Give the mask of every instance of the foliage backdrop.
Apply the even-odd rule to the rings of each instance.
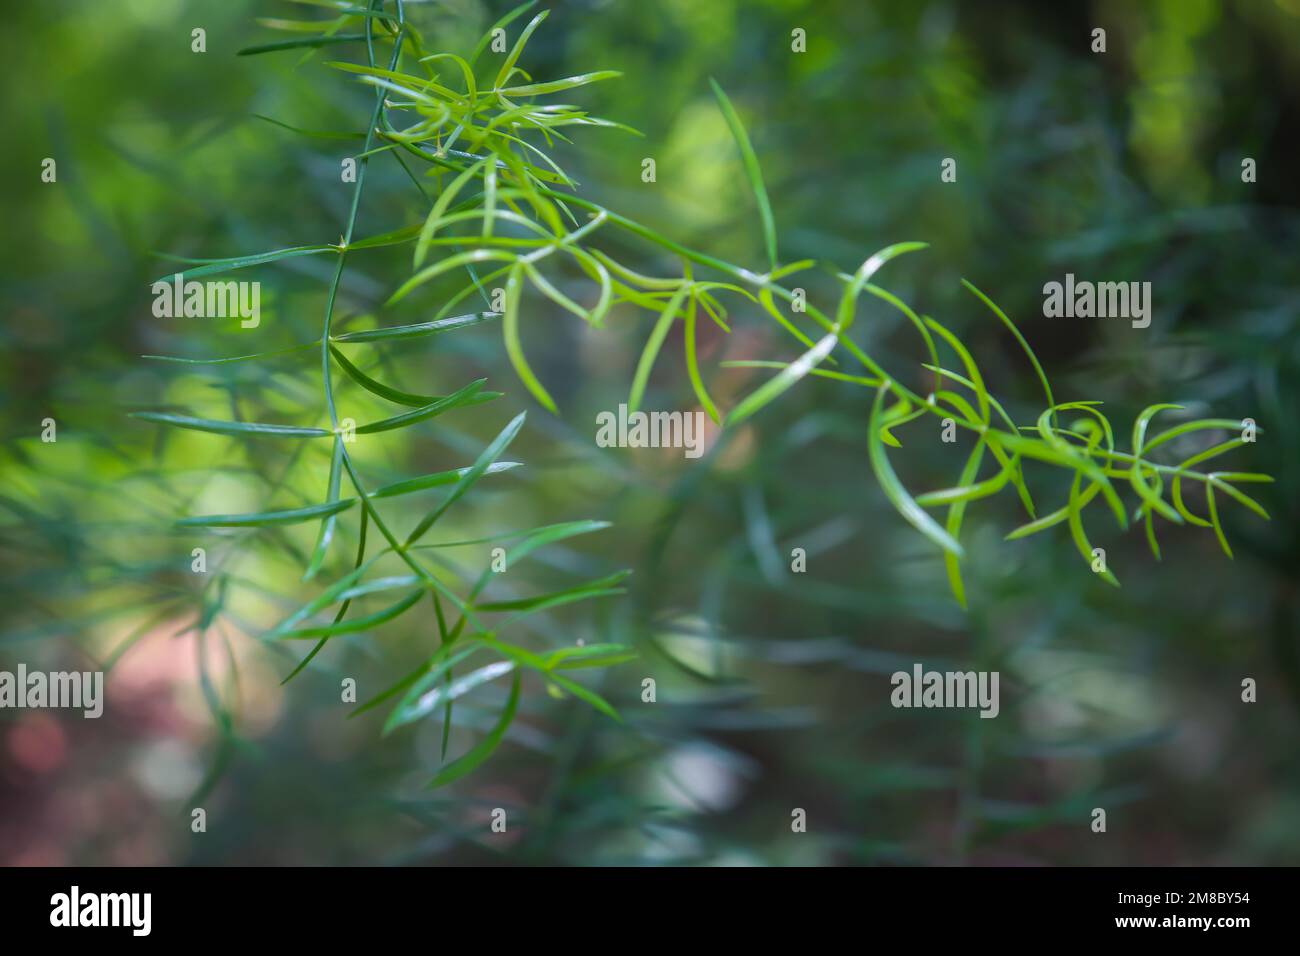
[[[970,278],[1019,322],[1065,399],[1100,398],[1120,422],[1154,401],[1180,401],[1198,414],[1256,418],[1265,432],[1235,466],[1276,476],[1259,494],[1273,521],[1224,510],[1233,562],[1199,528],[1168,531],[1157,563],[1139,533],[1094,529],[1125,587],[1105,588],[1080,564],[1064,530],[1007,543],[1014,501],[971,508],[964,535],[969,612],[951,600],[936,550],[899,519],[870,473],[864,428],[871,395],[811,378],[721,440],[706,460],[594,447],[594,414],[622,402],[651,320],[616,311],[604,331],[537,304],[524,328],[529,361],[562,410],[554,417],[533,402],[503,358],[498,331],[473,329],[384,350],[383,373],[415,392],[443,394],[483,375],[504,398],[361,448],[373,482],[467,465],[518,411],[529,417],[509,456],[527,466],[487,480],[448,517],[448,540],[583,518],[612,522],[603,532],[536,551],[524,579],[531,593],[629,566],[628,593],[531,619],[536,646],[626,642],[641,654],[592,683],[625,717],[618,725],[578,701],[526,693],[503,748],[470,778],[430,792],[443,730],[433,721],[383,738],[381,713],[349,720],[337,688],[345,675],[373,694],[422,659],[434,637],[427,613],[339,641],[283,687],[303,649],[263,645],[260,634],[315,593],[300,580],[315,528],[226,533],[175,527],[185,514],[256,511],[275,493],[319,502],[330,458],[188,432],[167,434],[128,413],[170,407],[289,412],[319,400],[315,366],[298,358],[179,371],[142,355],[236,356],[318,338],[331,263],[305,257],[262,269],[262,327],[153,317],[149,284],[170,267],[156,252],[207,258],[338,239],[352,195],[338,173],[347,145],[293,133],[257,115],[311,130],[364,130],[373,90],[321,65],[336,52],[235,57],[237,49],[279,38],[254,18],[315,15],[291,4],[150,2],[15,7],[0,41],[13,81],[4,87],[4,376],[0,558],[5,596],[0,668],[110,666],[106,715],[100,721],[0,712],[0,859],[7,863],[1289,863],[1300,853],[1297,471],[1296,130],[1300,128],[1300,11],[1292,1],[1006,4],[801,2],[560,4],[528,44],[527,68],[538,80],[612,67],[624,77],[574,92],[583,107],[643,131],[590,130],[556,155],[594,198],[687,244],[759,268],[765,259],[754,201],[708,78],[728,90],[755,143],[787,261],[806,257],[852,264],[895,240],[924,239],[930,250],[890,265],[889,288],[958,331],[1020,421],[1035,408],[1037,385],[1013,339],[959,284]],[[918,659],[933,667],[997,665],[1004,679],[1000,719],[889,708],[888,675]],[[1082,278],[1151,280],[1153,325],[1041,317],[1042,285],[1070,271]],[[339,297],[342,323],[421,321],[429,304],[383,305],[410,270],[404,253],[356,252]],[[793,356],[769,320],[736,307],[730,336],[702,332],[700,355],[728,407],[762,380],[721,360]],[[401,167],[382,156],[371,162],[359,236],[408,226],[426,211]],[[407,6],[431,48],[467,52],[505,8],[461,1]],[[218,598],[189,574],[190,549],[236,555],[232,597],[204,638],[192,629]],[[893,458],[911,487],[951,484],[953,452],[918,436]],[[492,727],[508,690],[494,685],[459,707],[449,753],[461,753]],[[648,408],[695,407],[674,332],[650,383]],[[854,328],[875,355],[915,362],[914,342],[879,302]],[[355,524],[342,530],[335,577],[355,544]],[[206,835],[188,828],[196,798],[209,811]],[[790,548],[807,549],[809,572],[788,574]],[[488,833],[491,808],[508,809],[508,834]],[[1109,833],[1088,832],[1093,806],[1108,808]],[[1244,676],[1260,682],[1259,704],[1239,702]],[[939,183],[939,162],[957,156],[958,182]],[[43,157],[58,158],[58,184],[38,180]],[[1109,52],[1091,54],[1089,32],[1106,26]],[[790,833],[793,807],[808,810],[809,833]],[[1241,157],[1257,159],[1258,183],[1240,182]],[[38,440],[44,417],[59,421],[57,444]],[[208,53],[189,51],[194,26],[207,29]],[[658,702],[640,703],[644,676],[657,678]],[[642,157],[657,158],[657,183],[640,181]],[[792,28],[807,30],[807,53],[789,52]]]

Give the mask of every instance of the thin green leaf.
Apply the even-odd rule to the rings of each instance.
[[[622,718],[612,706],[599,695],[574,681],[559,674],[552,672],[549,677],[552,682],[587,703],[594,708],[617,722],[622,723]]]
[[[456,408],[477,404],[474,400],[480,392],[487,379],[483,378],[472,382],[456,392],[422,407],[403,414],[363,425],[356,428],[356,434],[371,434],[404,427],[423,420],[439,415]]]
[[[515,611],[531,613],[594,597],[606,596],[622,593],[624,589],[615,586],[632,573],[628,568],[574,587],[525,598],[492,602],[482,602],[476,605],[476,610],[490,612]]]
[[[246,47],[237,51],[236,56],[246,56],[292,49],[307,48],[316,48],[328,45],[353,42],[364,42],[366,38],[365,34],[337,34],[330,36],[319,36],[274,42]]]
[[[1153,511],[1146,508],[1144,523],[1146,538],[1153,554],[1157,561],[1161,560],[1161,553],[1158,541],[1156,537],[1154,528]]]
[[[1028,358],[1044,391],[1048,406],[1054,407],[1055,403],[1048,379],[1036,355],[1016,325],[1010,319],[988,296],[963,277],[962,284],[986,305],[1001,321],[1011,332]],[[1055,418],[1053,412],[1053,423]]]
[[[945,567],[951,589],[960,606],[964,609],[968,606],[958,556],[946,551],[944,555]],[[986,443],[981,439],[976,444],[964,467],[959,479],[959,484],[963,486],[971,486],[978,473]],[[945,526],[953,541],[959,541],[960,531],[968,498],[959,498],[951,504]],[[1007,472],[1005,468],[1000,474],[1005,475]]]
[[[364,389],[395,403],[411,407],[420,407],[448,400],[451,396],[422,395],[399,390],[371,378],[357,368],[337,349],[331,346],[331,352],[345,373]],[[481,404],[501,397],[503,393],[488,391],[479,391],[464,402],[464,406]]]
[[[350,589],[355,583],[374,562],[374,558],[360,563],[350,572],[300,608],[267,633],[267,638],[274,639],[291,630],[326,607],[339,601],[342,594]]]
[[[419,234],[413,258],[413,267],[419,269],[427,255],[430,243],[436,232],[439,222],[443,218],[451,204],[463,188],[485,165],[488,160],[484,159],[471,165],[458,175],[441,193],[431,209]]]
[[[775,270],[777,266],[776,232],[773,215],[763,180],[760,166],[747,133],[731,101],[716,81],[710,78],[710,83],[721,110],[739,150],[749,183],[755,197],[759,212],[770,269]]]
[[[1201,430],[1241,430],[1241,421],[1230,419],[1202,419],[1175,426],[1163,432],[1149,440],[1145,443],[1145,450],[1150,451],[1157,447],[1182,435]],[[1257,433],[1262,433],[1262,429],[1257,429]]]
[[[1163,403],[1148,406],[1135,419],[1132,434],[1132,451],[1135,459],[1130,469],[1130,482],[1135,491],[1143,500],[1147,508],[1148,519],[1152,510],[1156,511],[1174,523],[1181,524],[1183,519],[1177,510],[1164,501],[1161,497],[1147,482],[1143,470],[1145,465],[1142,461],[1147,427],[1154,415],[1163,410],[1174,409],[1182,409],[1180,405]],[[1158,547],[1154,545],[1154,532],[1148,520],[1148,541],[1153,544],[1153,551],[1158,552]]]
[[[734,408],[726,417],[727,426],[734,427],[753,415],[782,394],[808,374],[829,355],[838,343],[838,334],[832,331],[796,360],[784,367],[782,371],[759,387]]]
[[[372,499],[397,496],[441,486],[453,484],[471,471],[472,465],[461,468],[437,472],[418,477],[381,486],[369,494]],[[522,466],[519,462],[493,462],[483,474],[494,474]]]
[[[686,295],[689,289],[688,285],[682,285],[676,289],[661,312],[641,353],[630,390],[628,402],[629,413],[635,412],[639,409],[650,374],[657,356]]]
[[[1049,514],[1020,526],[1010,532],[1005,536],[1005,540],[1017,540],[1045,530],[1067,520],[1071,510],[1071,506],[1067,505]],[[1095,483],[1090,485],[1082,492],[1074,506],[1080,508],[1084,507],[1100,491],[1100,487]]]
[[[437,709],[442,702],[444,689],[437,686],[445,675],[456,665],[481,649],[479,646],[471,646],[453,654],[449,652],[450,645],[444,645],[428,668],[411,685],[402,699],[386,720],[382,733],[385,737],[397,728],[424,718]]]
[[[169,413],[147,412],[135,412],[128,416],[155,423],[171,425],[182,428],[232,436],[275,437],[327,437],[334,433],[326,429],[259,423],[205,419]]]
[[[356,556],[354,563],[354,570],[359,570],[364,560],[369,522],[369,512],[362,508]],[[322,637],[285,678],[281,682],[281,686],[285,685],[305,669],[324,647],[328,639]],[[343,620],[351,605],[351,601],[345,601],[339,606],[332,623],[337,624]]]
[[[549,668],[574,668],[590,666],[603,666],[609,661],[619,663],[634,659],[638,656],[629,646],[612,643],[601,643],[560,648],[544,656],[544,663]]]
[[[358,331],[331,336],[332,342],[345,343],[357,343],[415,338],[443,333],[478,324],[500,317],[500,313],[490,312],[475,312],[428,322]]]
[[[1219,490],[1224,492],[1263,519],[1267,521],[1271,519],[1267,511],[1255,500],[1243,492],[1222,480],[1223,475],[1215,475],[1210,477],[1208,484],[1212,484]]]
[[[887,386],[882,386],[876,393],[868,426],[869,456],[873,470],[887,498],[907,521],[947,552],[959,558],[964,557],[964,551],[958,542],[925,511],[917,503],[901,484],[888,460],[880,435],[882,425],[887,424],[881,413]]]
[[[526,417],[526,413],[520,412],[498,435],[480,455],[473,466],[460,478],[452,491],[443,502],[419,523],[408,538],[404,546],[408,549],[477,481],[500,456],[521,429]]]
[[[605,529],[611,525],[607,521],[581,520],[548,525],[528,531],[520,542],[507,549],[504,555],[504,567],[509,568],[514,567],[516,563],[539,548],[557,541]],[[469,600],[476,598],[490,580],[494,572],[490,567],[481,574],[470,592]]]
[[[848,382],[874,388],[879,386],[882,382],[878,378],[866,376],[859,376],[823,369],[812,369],[809,374],[815,376],[840,381]],[[725,360],[720,363],[720,367],[727,368],[753,368],[784,369],[788,367],[790,363],[777,361],[763,360]]]
[[[182,282],[202,277],[255,266],[290,258],[338,252],[338,246],[324,244],[316,245],[292,247],[251,255],[217,259],[189,259],[163,254],[158,256],[175,261],[196,264],[198,268],[188,269],[182,272],[162,276],[154,280],[153,284],[174,282],[178,276]]]
[[[731,411],[726,419],[727,425],[734,426],[756,413],[807,375],[827,357],[853,322],[853,304],[862,288],[873,274],[888,261],[898,255],[926,248],[926,243],[903,242],[891,245],[869,257],[856,272],[844,291],[835,323],[828,334],[795,361],[786,366],[780,373],[759,387]],[[883,377],[883,370],[871,363],[869,367]]]
[[[494,87],[499,91],[508,80],[531,35],[549,14],[549,10],[545,10],[535,16],[524,29],[502,65],[494,81]]]
[[[1234,556],[1223,529],[1218,513],[1214,492],[1214,484],[1206,481],[1205,486],[1208,515],[1215,534],[1224,552],[1231,560]]]
[[[519,258],[511,253],[492,249],[480,248],[448,257],[422,269],[406,280],[390,297],[386,304],[390,307],[404,298],[415,288],[447,272],[463,267],[468,267],[480,262],[495,261],[516,264]]]
[[[693,295],[687,309],[684,330],[684,342],[685,360],[691,385],[701,405],[715,423],[721,424],[722,419],[718,409],[708,393],[699,370],[696,341],[696,328],[697,300]]]
[[[416,604],[426,593],[425,588],[419,588],[401,600],[371,615],[346,621],[337,621],[327,625],[313,626],[292,630],[280,636],[286,639],[331,637],[341,634],[367,631],[397,618]]]
[[[346,374],[365,390],[395,403],[412,407],[419,407],[438,401],[440,397],[409,393],[394,388],[369,377],[349,361],[343,353],[331,344],[329,348],[331,354]]]
[[[1083,477],[1083,472],[1077,472],[1072,482],[1066,516],[1071,536],[1078,550],[1090,568],[1095,559],[1092,547],[1083,528],[1081,517],[1083,509],[1080,487]],[[1107,568],[1097,573],[1107,582],[1118,587],[1119,583],[1114,574]]]
[[[527,2],[520,4],[508,12],[495,22],[491,28],[482,36],[476,45],[469,59],[470,64],[473,65],[488,46],[496,30],[505,28],[516,19],[537,4],[538,0],[527,0]]]
[[[261,527],[294,524],[335,515],[351,507],[356,499],[350,498],[340,501],[336,501],[295,509],[245,514],[211,515],[198,516],[181,519],[177,522],[178,526],[191,527]]]
[[[236,356],[212,359],[201,359],[173,356],[145,354],[140,357],[149,360],[170,362],[179,364],[194,365],[219,365],[240,363],[289,354],[310,349],[319,348],[319,340],[275,350]]]
[[[512,680],[511,690],[501,715],[491,731],[476,745],[455,761],[442,768],[429,784],[430,789],[440,787],[466,776],[489,758],[499,746],[515,716],[520,695],[521,677],[517,671]]]
[[[572,76],[557,80],[534,83],[502,89],[498,92],[513,97],[534,96],[564,91],[596,82],[623,76],[622,72],[610,70],[603,70]]]
[[[252,117],[282,128],[310,138],[328,139],[365,140],[365,133],[352,131],[320,131],[301,128],[262,114],[256,114]]]
[[[523,267],[517,264],[509,272],[505,287],[505,298],[503,320],[503,337],[507,355],[520,380],[539,403],[553,414],[558,413],[555,402],[533,372],[524,355],[518,328],[519,305],[522,287],[521,275]]]

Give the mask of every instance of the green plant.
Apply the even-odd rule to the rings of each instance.
[[[184,519],[189,526],[264,527],[320,520],[319,534],[304,579],[313,579],[322,567],[340,517],[359,504],[360,542],[353,569],[270,631],[269,638],[316,638],[317,644],[287,679],[297,675],[329,638],[394,621],[431,594],[440,645],[424,663],[358,708],[358,713],[399,697],[387,730],[442,711],[444,754],[454,700],[489,680],[512,673],[514,683],[500,719],[482,741],[439,773],[433,783],[450,782],[480,764],[500,743],[517,710],[521,669],[535,671],[554,691],[572,693],[612,717],[611,705],[561,671],[628,661],[631,649],[610,643],[539,654],[503,640],[479,615],[492,612],[530,613],[570,602],[617,593],[625,572],[522,601],[482,602],[488,569],[469,582],[463,598],[423,562],[424,536],[485,475],[516,466],[500,458],[523,424],[522,414],[505,427],[470,466],[368,489],[350,456],[332,385],[334,365],[361,389],[412,410],[356,428],[357,435],[405,428],[439,415],[499,397],[480,379],[444,396],[405,393],[363,371],[340,346],[390,342],[456,331],[500,318],[505,352],[519,379],[542,406],[555,413],[558,405],[526,359],[520,335],[521,302],[527,288],[599,329],[618,305],[646,311],[656,317],[631,383],[628,406],[636,411],[669,329],[680,319],[684,333],[684,362],[694,395],[712,418],[727,427],[739,426],[810,374],[873,390],[867,434],[870,463],[884,493],[902,516],[942,550],[953,594],[964,605],[961,527],[968,504],[1013,487],[1030,520],[1007,535],[1017,539],[1064,523],[1085,562],[1094,561],[1082,514],[1100,496],[1122,528],[1141,520],[1156,557],[1155,518],[1210,527],[1229,556],[1215,494],[1226,495],[1266,518],[1265,510],[1236,484],[1271,480],[1266,475],[1193,468],[1242,444],[1231,439],[1176,462],[1159,462],[1149,454],[1189,432],[1240,427],[1235,420],[1210,418],[1182,423],[1147,438],[1151,419],[1174,405],[1154,404],[1135,417],[1129,452],[1117,449],[1114,427],[1093,401],[1057,401],[1037,356],[1011,320],[974,284],[964,284],[1017,338],[1043,387],[1045,406],[1033,425],[1018,425],[989,389],[970,351],[951,330],[871,281],[887,262],[926,244],[899,242],[872,255],[853,273],[819,269],[813,260],[779,264],[777,232],[755,153],[733,104],[715,83],[715,96],[739,148],[761,219],[768,268],[759,273],[697,251],[577,194],[575,182],[545,149],[577,126],[626,127],[543,98],[617,76],[610,70],[537,83],[517,64],[545,12],[531,19],[486,85],[477,68],[492,33],[466,58],[449,52],[428,53],[422,37],[406,22],[403,5],[375,1],[319,23],[268,22],[304,36],[243,51],[259,53],[364,41],[368,61],[328,64],[376,88],[349,215],[339,243],[300,246],[228,259],[193,262],[183,278],[191,279],[302,256],[336,256],[321,336],[296,348],[319,351],[328,427],[251,424],[156,412],[138,416],[154,422],[215,433],[301,440],[332,438],[331,465],[323,503],[295,509]],[[765,312],[805,350],[792,361],[724,362],[725,367],[772,368],[775,374],[724,415],[705,383],[696,348],[697,323],[705,318],[729,332],[728,295]],[[412,275],[390,295],[390,306],[464,274],[429,321],[334,334],[335,301],[350,251],[413,244]],[[894,431],[927,415],[949,420],[978,436],[954,486],[919,495],[908,492],[891,467],[886,448],[902,446]],[[933,386],[923,395],[886,370],[849,336],[864,292],[890,305],[914,327],[924,346]],[[420,223],[358,240],[353,238],[368,160],[383,153],[400,163],[430,207]],[[404,539],[395,535],[378,508],[384,498],[446,485],[452,490]],[[614,228],[680,260],[680,275],[650,276],[620,261],[600,239]],[[1025,477],[1026,460],[1058,468],[1071,482],[1064,505],[1040,518]],[[833,314],[810,304],[787,315],[778,304],[802,301],[787,280],[802,273],[820,274],[841,286]],[[522,530],[507,557],[512,562],[545,544],[602,527],[594,521]],[[594,304],[580,304],[542,271],[564,263],[592,281]],[[399,601],[366,618],[346,619],[354,598],[390,590],[403,592]],[[453,313],[495,280],[505,283],[501,312]],[[1184,480],[1205,487],[1207,518],[1191,512],[1183,498]],[[381,558],[393,555],[411,572],[392,578],[366,578]],[[475,651],[493,651],[500,659],[457,678],[452,672]],[[372,523],[387,545],[367,558],[366,534]],[[1131,517],[1115,483],[1127,481],[1138,501]],[[497,22],[502,30],[535,4],[528,2]],[[329,625],[310,622],[334,604],[339,606]],[[392,46],[385,68],[375,54],[380,44]],[[216,361],[257,361],[273,352]],[[426,176],[416,176],[407,161],[423,164]],[[444,601],[460,615],[449,626]],[[1112,585],[1119,581],[1103,566],[1098,573]],[[855,363],[853,373],[839,369],[839,359]],[[339,32],[361,20],[362,33]],[[1062,426],[1063,412],[1083,416]],[[354,494],[341,492],[345,472]],[[944,364],[941,346],[958,360]]]

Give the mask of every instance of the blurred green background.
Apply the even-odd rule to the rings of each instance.
[[[0,711],[0,861],[8,864],[451,863],[914,864],[1284,864],[1300,860],[1299,430],[1300,4],[1295,0],[1032,3],[676,0],[556,4],[522,61],[537,80],[608,68],[625,75],[565,97],[646,134],[584,129],[559,154],[590,196],[695,248],[758,269],[763,247],[752,196],[707,78],[726,88],[748,126],[772,197],[783,261],[814,257],[850,270],[884,244],[918,238],[932,247],[889,266],[884,285],[960,333],[1018,422],[1036,417],[1037,384],[1012,338],[959,284],[969,277],[1020,323],[1063,399],[1101,399],[1117,423],[1156,401],[1180,402],[1190,414],[1256,419],[1264,433],[1232,466],[1277,477],[1258,490],[1273,522],[1225,508],[1232,562],[1205,529],[1165,527],[1158,563],[1138,532],[1090,527],[1124,588],[1100,585],[1060,529],[1017,542],[1001,540],[1020,520],[1011,495],[972,506],[964,533],[969,614],[950,598],[938,552],[897,516],[871,476],[865,445],[870,393],[810,378],[695,462],[674,453],[596,448],[594,414],[622,402],[652,319],[616,310],[604,332],[534,302],[524,329],[531,363],[561,405],[551,417],[518,385],[491,325],[383,349],[381,370],[407,389],[441,393],[483,374],[506,398],[358,446],[360,466],[376,482],[467,464],[513,414],[528,409],[528,424],[508,456],[528,466],[484,484],[448,515],[447,540],[584,517],[613,521],[610,530],[535,554],[521,589],[632,566],[629,594],[532,619],[520,640],[536,647],[621,640],[642,654],[592,684],[624,713],[624,725],[528,686],[506,743],[483,769],[445,790],[422,788],[438,765],[437,720],[381,739],[382,711],[348,721],[338,682],[354,676],[363,701],[407,671],[430,646],[427,608],[376,631],[336,639],[297,680],[279,685],[307,647],[263,644],[259,634],[320,591],[300,578],[316,527],[226,533],[175,528],[176,517],[322,500],[328,452],[161,429],[126,415],[150,407],[319,425],[324,414],[315,352],[260,363],[187,367],[144,360],[146,353],[211,358],[286,347],[318,337],[331,263],[303,257],[238,275],[262,282],[262,325],[153,317],[149,284],[171,268],[157,253],[213,258],[338,239],[352,194],[338,174],[347,143],[298,135],[254,114],[310,130],[365,130],[372,92],[322,62],[362,56],[359,44],[236,58],[238,48],[279,39],[256,16],[313,18],[324,11],[284,2],[71,1],[11,6],[4,32],[3,289],[0,669],[109,667],[106,714],[95,722],[57,712]],[[889,674],[912,664],[1001,670],[1002,715],[891,709]],[[382,303],[411,268],[405,247],[351,255],[335,324],[421,322],[437,302]],[[1070,271],[1080,278],[1152,282],[1153,324],[1041,317],[1042,285]],[[792,359],[796,353],[767,317],[737,305],[730,337],[710,327],[700,347],[715,398],[731,406],[763,375],[717,367],[722,359]],[[429,209],[396,162],[372,161],[358,236],[419,222]],[[467,52],[507,5],[455,0],[407,5],[431,48]],[[952,485],[961,451],[914,431],[892,458],[910,488]],[[916,367],[918,349],[883,303],[865,305],[855,334],[894,368]],[[675,332],[652,378],[649,408],[694,407]],[[491,686],[459,707],[451,753],[468,748],[495,720],[505,689]],[[344,521],[325,580],[349,568],[357,528]],[[376,405],[340,385],[341,403],[361,422]],[[625,260],[651,272],[673,266],[631,244]],[[193,627],[223,588],[227,604],[201,637]],[[210,574],[190,573],[192,547],[207,548]],[[1107,808],[1108,833],[1090,832],[1091,808]],[[488,831],[494,807],[508,810],[507,834]],[[207,833],[190,832],[191,807],[207,809]],[[1258,703],[1240,701],[1242,678],[1259,682]],[[957,182],[939,182],[943,158],[957,159]],[[789,573],[794,547],[807,550],[808,571]],[[808,833],[791,833],[792,809],[807,810]],[[43,158],[57,159],[57,183],[40,182]],[[207,30],[207,53],[191,53],[192,28]],[[1107,29],[1107,52],[1090,52],[1093,28]],[[44,418],[57,420],[58,442],[39,441]],[[657,159],[657,183],[640,181],[645,156]],[[657,702],[641,702],[642,678],[656,678]],[[413,521],[421,506],[401,499],[391,510]],[[1257,182],[1241,182],[1242,158],[1256,160]],[[807,52],[791,52],[792,29],[806,30]],[[1065,499],[1046,474],[1041,500]]]

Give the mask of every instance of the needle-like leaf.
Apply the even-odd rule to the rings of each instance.
[[[730,99],[714,79],[710,78],[710,84],[740,153],[747,177],[758,207],[770,269],[775,270],[777,266],[777,248],[774,218],[758,161],[747,133]]]

